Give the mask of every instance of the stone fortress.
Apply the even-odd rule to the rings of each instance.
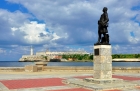
[[[60,59],[62,60],[60,61],[69,61],[65,59],[62,59],[61,58],[61,57],[58,56],[64,55],[77,54],[90,54],[87,52],[82,50],[76,51],[60,51],[62,52],[54,51],[49,51],[49,50],[42,52],[36,52],[34,55],[33,48],[31,45],[30,54],[31,55],[22,55],[22,56],[19,60],[20,62],[29,61],[50,61],[50,59]],[[47,57],[46,59],[44,58]]]

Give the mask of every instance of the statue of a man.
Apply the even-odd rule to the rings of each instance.
[[[107,34],[108,32],[108,28],[107,30],[108,25],[108,21],[109,21],[107,10],[108,10],[107,7],[104,7],[103,10],[103,14],[101,16],[99,21],[98,22],[98,42],[95,44],[109,44],[109,34]],[[103,38],[102,36],[103,34]]]

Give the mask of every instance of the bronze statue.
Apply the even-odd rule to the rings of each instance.
[[[108,10],[107,7],[104,7],[103,9],[103,13],[100,18],[100,20],[98,20],[98,42],[95,44],[109,44],[109,36],[107,26],[108,28],[108,22],[109,20],[107,10]],[[103,38],[102,36],[103,34]]]

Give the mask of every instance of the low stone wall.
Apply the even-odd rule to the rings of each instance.
[[[124,72],[129,73],[129,72],[136,73],[140,73],[140,67],[113,67],[112,70],[114,72],[123,72],[126,73]]]
[[[54,66],[56,67],[52,66],[44,66],[42,70],[45,71],[93,71],[93,67],[89,67],[87,66],[83,67],[79,67],[71,66],[70,67],[66,66]],[[129,72],[136,73],[140,73],[140,67],[113,67],[112,70],[112,72],[127,72],[125,73]],[[24,72],[25,71],[25,67],[0,67],[0,72]],[[40,71],[39,67],[38,70]]]
[[[44,66],[44,71],[60,71],[58,70],[64,71],[68,70],[75,71],[93,71],[93,67],[87,67],[89,66],[85,67],[77,67],[73,66],[72,68],[72,66],[68,67],[67,65],[67,67],[61,66],[57,66],[53,67],[49,66],[51,67],[47,66],[45,68]],[[113,67],[112,70],[112,72],[133,72],[140,73],[140,67]]]
[[[0,71],[3,72],[1,71],[6,72],[20,72],[24,71],[24,67],[0,67]]]
[[[93,70],[93,67],[87,67],[89,66],[82,67],[78,67],[72,66],[68,67],[70,66],[57,66],[53,67],[49,66],[47,66],[43,69],[47,69],[45,70],[49,69],[62,70]]]
[[[49,66],[51,67],[47,66],[43,68],[45,72],[46,71],[68,71],[66,70],[73,71],[93,71],[93,67],[88,67],[84,66],[86,67],[82,67],[68,66],[57,66],[53,67]]]

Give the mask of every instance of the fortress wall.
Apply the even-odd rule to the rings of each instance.
[[[23,55],[22,58],[34,57],[40,57],[40,55]]]
[[[36,52],[36,55],[46,55],[46,52]]]

